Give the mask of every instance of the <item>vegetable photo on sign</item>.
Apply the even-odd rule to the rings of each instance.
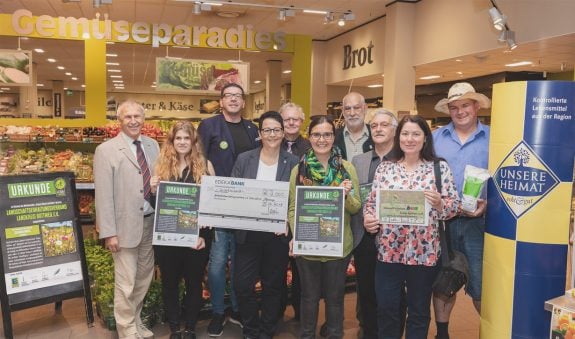
[[[17,86],[22,85],[31,85],[31,51],[5,50],[0,50],[0,83],[8,85],[13,85]]]

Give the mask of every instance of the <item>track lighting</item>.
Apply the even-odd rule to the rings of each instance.
[[[507,19],[505,15],[502,15],[496,7],[492,7],[489,11],[489,13],[491,17],[494,28],[498,30],[502,30],[505,28],[506,20]]]
[[[506,40],[507,44],[510,50],[512,50],[516,48],[517,47],[517,43],[515,41],[515,32],[510,30],[507,31]]]

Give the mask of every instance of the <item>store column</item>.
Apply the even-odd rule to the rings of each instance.
[[[282,69],[281,71],[282,64],[281,60],[269,60],[265,63],[267,64],[266,83],[266,111],[272,110],[277,111],[281,104],[281,75]]]
[[[397,114],[400,111],[410,111],[414,109],[415,91],[415,72],[413,66],[413,57],[414,53],[413,38],[415,26],[415,3],[408,3],[395,1],[386,7],[385,44],[385,48],[383,100],[383,105]]]

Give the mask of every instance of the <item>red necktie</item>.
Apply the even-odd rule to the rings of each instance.
[[[133,142],[136,146],[137,150],[137,160],[140,167],[143,180],[144,194],[144,198],[149,201],[151,191],[150,182],[151,177],[148,165],[146,160],[145,155],[141,146],[141,141],[136,140]]]

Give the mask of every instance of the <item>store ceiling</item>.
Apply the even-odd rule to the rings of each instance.
[[[93,0],[82,0],[78,2],[58,0],[12,0],[0,2],[0,13],[12,13],[19,9],[29,9],[34,15],[65,16],[94,18],[98,12],[103,17],[106,13],[112,21],[123,20],[135,22],[178,24],[226,28],[250,24],[255,31],[282,31],[287,33],[311,35],[315,40],[328,40],[354,28],[385,15],[385,6],[394,0],[290,0],[240,1],[276,6],[285,6],[342,12],[350,10],[355,14],[355,20],[347,22],[343,28],[334,23],[324,24],[322,15],[297,12],[295,16],[283,21],[277,20],[277,8],[234,6],[213,7],[211,12],[203,12],[199,15],[192,14],[193,2],[169,0],[113,0],[113,5],[103,5],[94,9]],[[416,85],[450,81],[507,71],[519,71],[556,72],[572,70],[575,57],[575,34],[522,44],[518,34],[519,47],[510,52],[503,46],[499,49],[419,66],[415,67]],[[155,58],[169,56],[195,59],[220,60],[240,60],[250,63],[251,93],[265,89],[266,70],[265,61],[270,60],[282,60],[282,70],[291,69],[291,55],[287,53],[273,53],[265,52],[255,53],[206,48],[188,49],[159,47],[155,48],[146,45],[114,44],[108,46],[108,53],[116,55],[108,57],[106,61],[120,64],[107,68],[121,70],[108,75],[121,75],[125,85],[125,92],[152,92],[155,78]],[[0,48],[33,50],[41,47],[45,52],[41,54],[34,52],[33,58],[37,68],[38,82],[51,89],[51,80],[62,80],[67,88],[79,90],[84,80],[84,51],[82,42],[45,39],[19,39],[15,37],[0,37]],[[361,87],[381,83],[380,74],[353,80],[353,86]],[[523,60],[532,61],[532,65],[510,68],[504,64]],[[442,76],[435,80],[422,80],[418,78],[435,74]],[[287,84],[291,81],[290,74],[282,74],[282,81]],[[108,88],[114,88],[112,81],[120,79],[108,77]],[[349,86],[348,80],[333,85]],[[47,62],[48,58],[56,59],[55,63]],[[261,80],[261,84],[253,84],[257,80]]]

